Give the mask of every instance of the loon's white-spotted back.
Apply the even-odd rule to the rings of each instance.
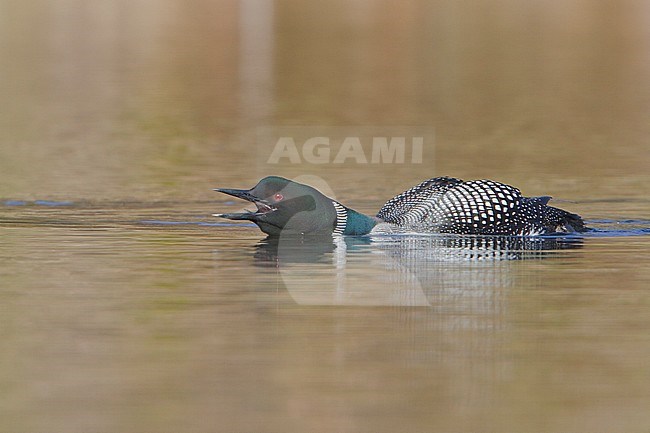
[[[281,234],[356,235],[389,232],[408,232],[520,236],[530,236],[562,232],[586,231],[582,219],[577,215],[547,205],[550,197],[523,197],[517,188],[490,180],[465,181],[447,177],[438,177],[423,182],[389,200],[375,217],[362,214],[324,195],[312,187],[275,176],[263,178],[255,187],[247,190],[229,189],[216,190],[254,203],[258,210],[240,213],[220,214],[216,216],[234,220],[250,220],[271,237]]]
[[[490,180],[463,181],[459,179],[446,177],[437,177],[423,182],[389,200],[378,213],[377,217],[386,222],[414,232],[427,232],[461,234],[504,235],[529,236],[561,232],[577,232],[586,230],[580,216],[548,205],[549,196],[537,197],[523,197],[519,189],[508,185]]]

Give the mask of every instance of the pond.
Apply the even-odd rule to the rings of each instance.
[[[99,4],[60,0],[2,3],[0,16],[0,222],[0,431],[17,432],[341,431],[647,432],[650,427],[650,151],[650,9],[637,2],[583,4],[579,2],[460,4],[453,2],[305,2],[225,1],[188,3],[175,0]],[[215,192],[213,188],[250,188],[262,177],[275,174],[306,182],[360,212],[373,215],[390,198],[425,179],[445,175],[468,179],[489,178],[517,186],[525,196],[553,195],[552,204],[583,216],[593,231],[580,236],[541,238],[499,238],[387,235],[317,241],[267,238],[254,225],[215,218],[211,214],[240,211],[247,204]],[[378,137],[405,137],[405,157],[399,161],[399,146],[390,151]],[[306,147],[312,137],[327,137],[325,141]]]

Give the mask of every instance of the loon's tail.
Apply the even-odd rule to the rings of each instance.
[[[589,230],[585,225],[584,221],[581,216],[564,210],[555,208],[560,211],[561,217],[561,223],[558,228],[562,230],[562,228],[568,232],[585,232]]]

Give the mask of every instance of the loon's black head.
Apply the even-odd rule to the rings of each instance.
[[[333,200],[327,197],[312,187],[275,176],[271,176],[261,179],[256,186],[249,190],[229,189],[218,188],[214,190],[252,202],[258,207],[256,212],[247,211],[242,213],[216,214],[214,215],[233,220],[251,220],[264,232],[270,235],[279,235],[281,231],[287,234],[331,234],[336,226],[337,213]]]

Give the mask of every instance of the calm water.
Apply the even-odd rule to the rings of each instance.
[[[0,432],[330,432],[448,431],[453,432],[650,432],[650,107],[650,6],[641,2],[547,2],[537,5],[511,1],[461,5],[456,2],[394,2],[143,1],[103,3],[62,1],[0,1],[0,343]],[[395,236],[327,242],[268,241],[255,227],[218,220],[211,213],[240,210],[243,204],[211,191],[216,187],[249,187],[269,173],[308,180],[360,212],[374,213],[391,196],[427,178],[440,175],[500,180],[520,187],[525,195],[554,195],[556,205],[581,214],[596,231],[582,238],[531,240]],[[435,140],[425,143],[422,163],[387,164],[267,162],[275,146],[263,132],[291,126],[347,131],[376,125],[404,130],[414,126],[435,129]]]

